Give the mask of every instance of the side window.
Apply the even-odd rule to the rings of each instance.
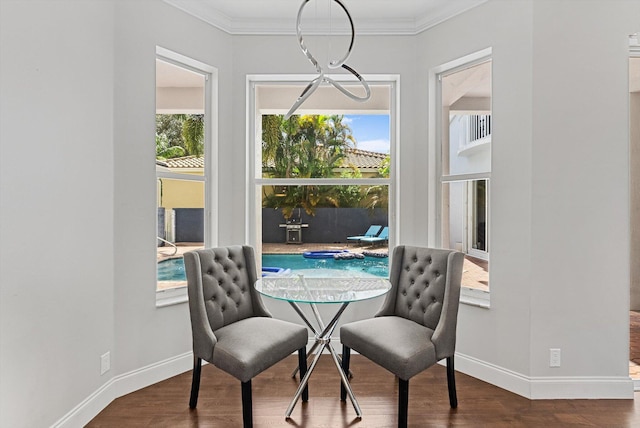
[[[209,222],[212,200],[210,178],[212,146],[211,111],[210,88],[212,77],[210,66],[194,67],[191,61],[182,62],[179,54],[158,55],[156,59],[156,157],[155,162],[157,189],[157,284],[158,300],[165,292],[185,294],[186,280],[182,255],[188,251],[210,245],[212,228]]]
[[[442,247],[463,251],[466,255],[462,283],[463,287],[489,291],[490,218],[490,189],[492,130],[491,101],[492,97],[491,84],[491,60],[486,58],[480,61],[450,70],[439,75],[441,119],[440,124],[440,178],[441,186],[440,197],[441,205],[440,230]]]

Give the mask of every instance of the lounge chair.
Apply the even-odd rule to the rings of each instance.
[[[382,228],[382,226],[378,225],[371,225],[364,235],[346,237],[348,241],[359,241],[364,238],[376,237]]]
[[[373,245],[379,243],[380,243],[388,241],[389,233],[388,227],[384,227],[380,233],[376,236],[372,237],[365,237],[361,239],[360,240],[361,243],[369,243]]]

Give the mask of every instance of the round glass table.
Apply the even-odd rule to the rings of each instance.
[[[261,294],[268,297],[288,302],[309,328],[314,332],[315,342],[307,354],[307,358],[315,352],[315,356],[307,372],[301,381],[294,397],[285,414],[288,419],[307,384],[312,373],[320,357],[325,349],[329,351],[340,375],[342,383],[353,405],[358,417],[363,416],[349,383],[348,379],[341,366],[341,359],[331,345],[331,335],[336,327],[341,315],[350,303],[371,299],[384,295],[390,290],[391,285],[388,279],[371,275],[365,273],[325,269],[315,269],[311,270],[297,270],[287,276],[267,276],[256,281],[255,288]],[[328,303],[341,304],[332,319],[325,324],[316,305]],[[312,323],[305,315],[297,303],[310,304],[317,326]],[[298,372],[296,368],[293,377]]]

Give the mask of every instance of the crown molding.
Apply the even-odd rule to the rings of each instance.
[[[207,2],[201,1],[179,0],[162,0],[166,3],[178,9],[228,33],[233,34],[231,30],[233,26],[233,20],[228,16],[218,10],[211,7]]]
[[[431,28],[456,16],[464,13],[488,1],[489,0],[468,0],[455,2],[451,1],[447,2],[445,6],[441,6],[437,10],[424,14],[416,20],[415,32],[413,34],[418,34]]]
[[[214,8],[210,2],[187,0],[163,0],[164,2],[213,26],[231,35],[295,35],[295,17],[296,9],[292,8],[291,17],[275,18],[233,18]],[[434,10],[425,12],[422,16],[414,18],[399,18],[391,19],[387,17],[372,19],[354,18],[358,35],[416,35],[481,4],[489,0],[464,0],[454,2],[447,2],[445,6],[441,6]],[[320,20],[315,27],[305,28],[305,34],[325,34],[329,22]],[[345,26],[336,28],[335,23],[331,31],[335,34],[348,34],[350,30]]]

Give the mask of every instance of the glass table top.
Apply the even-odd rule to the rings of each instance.
[[[344,303],[365,300],[381,296],[390,291],[391,285],[388,279],[366,274],[355,276],[352,272],[323,269],[314,269],[312,270],[298,270],[287,276],[280,276],[264,277],[256,281],[255,288],[260,294],[273,298],[292,302],[309,303]]]

